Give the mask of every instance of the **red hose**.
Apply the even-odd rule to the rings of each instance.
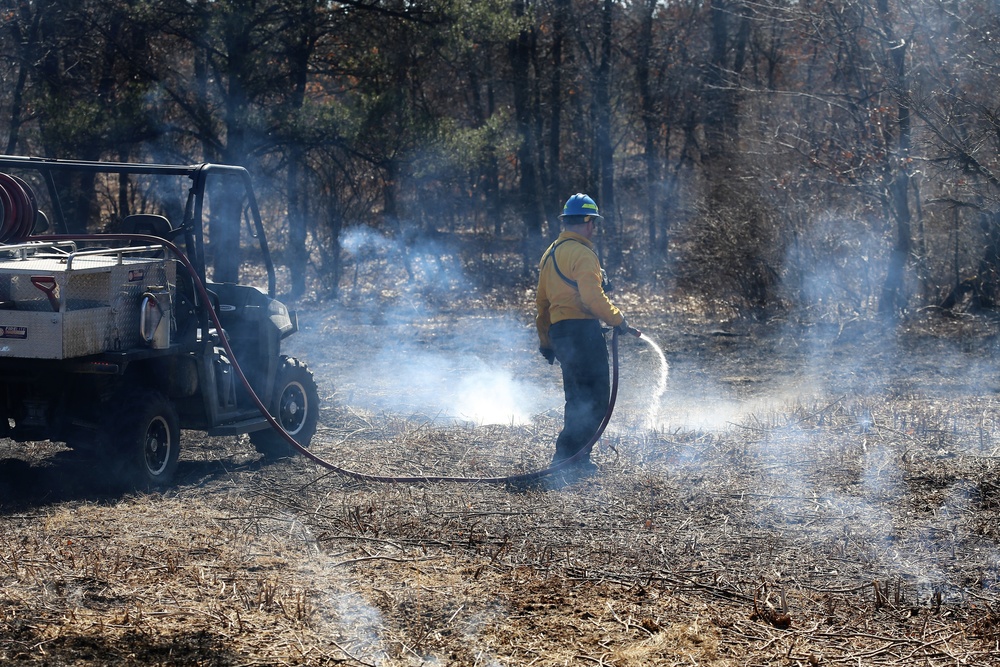
[[[219,340],[229,358],[236,373],[257,408],[266,419],[270,426],[284,438],[286,442],[304,456],[323,468],[358,481],[385,483],[424,483],[439,482],[505,484],[517,485],[537,480],[567,467],[589,454],[592,448],[603,434],[612,416],[616,401],[619,379],[618,330],[614,328],[611,341],[612,363],[612,384],[608,408],[600,425],[586,445],[574,455],[546,468],[530,472],[500,477],[472,477],[428,475],[424,476],[384,476],[363,473],[343,468],[324,459],[296,441],[275,419],[253,389],[233,353],[226,336],[220,335]],[[160,245],[169,249],[181,262],[188,272],[203,303],[207,305],[211,321],[219,332],[223,331],[223,327],[213,307],[211,298],[190,260],[171,242],[156,236],[141,234],[101,234],[97,235],[51,235],[27,238],[28,241],[86,241],[105,242],[110,240],[137,241],[149,245]]]

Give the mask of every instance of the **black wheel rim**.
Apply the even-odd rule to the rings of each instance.
[[[146,431],[143,450],[145,463],[147,470],[151,476],[156,477],[164,473],[169,464],[172,444],[169,425],[164,417],[158,416],[149,423]]]
[[[305,424],[309,409],[306,391],[300,383],[296,382],[287,385],[282,393],[278,408],[278,420],[284,430],[291,435],[297,434]]]

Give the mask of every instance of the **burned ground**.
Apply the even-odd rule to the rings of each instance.
[[[387,665],[905,665],[1000,664],[1000,445],[994,325],[985,319],[926,319],[888,335],[871,326],[758,326],[726,330],[678,310],[659,320],[630,303],[630,319],[663,346],[671,363],[670,381],[654,428],[646,420],[654,357],[636,341],[622,341],[622,401],[595,455],[601,474],[579,481],[530,485],[360,483],[325,471],[300,458],[264,464],[244,439],[185,437],[178,483],[163,495],[122,495],[100,485],[101,466],[57,445],[0,443],[3,546],[0,550],[0,660],[12,665],[167,664],[211,665],[354,664]],[[522,389],[539,386],[549,403],[529,420],[494,424],[455,421],[427,412],[415,393],[396,402],[365,402],[399,392],[380,353],[405,339],[407,352],[452,350],[461,361],[446,368],[455,382],[479,366],[469,332],[490,325],[490,310],[420,322],[385,319],[374,324],[349,305],[332,314],[302,312],[305,331],[295,350],[316,370],[325,404],[313,451],[345,467],[378,474],[500,475],[544,466],[559,426],[557,372],[538,358],[529,337],[487,343]]]

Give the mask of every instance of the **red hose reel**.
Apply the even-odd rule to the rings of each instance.
[[[21,178],[4,173],[0,173],[0,243],[17,243],[26,239],[32,232],[38,211],[36,198],[29,184]]]

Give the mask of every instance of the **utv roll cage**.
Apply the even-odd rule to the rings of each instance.
[[[203,218],[209,179],[215,177],[230,177],[238,180],[243,187],[245,203],[266,271],[268,296],[274,299],[276,294],[276,274],[250,175],[244,167],[209,163],[186,165],[176,165],[83,161],[21,156],[0,156],[0,171],[7,169],[20,169],[37,172],[47,188],[55,220],[51,222],[60,233],[67,234],[69,229],[58,187],[53,174],[61,172],[131,175],[151,175],[187,177],[191,181],[185,206],[183,221],[173,229],[172,234],[184,234],[185,249],[201,280],[206,283],[205,240]]]

